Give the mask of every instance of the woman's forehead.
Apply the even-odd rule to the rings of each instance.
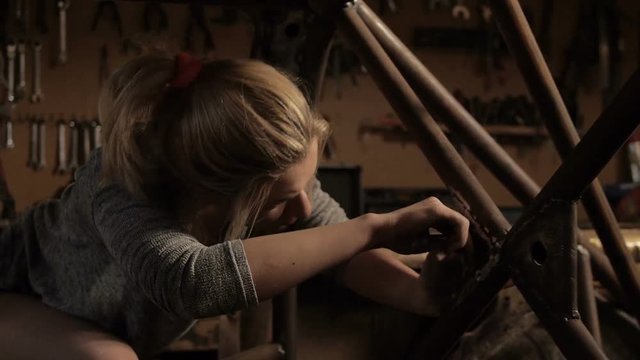
[[[306,189],[309,183],[314,177],[318,163],[318,156],[317,141],[315,140],[311,142],[309,150],[306,157],[286,170],[280,178],[275,182],[271,192],[272,198],[279,197],[296,194],[305,189]]]

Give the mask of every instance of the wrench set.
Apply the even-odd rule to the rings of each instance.
[[[89,159],[91,152],[101,145],[101,125],[97,119],[89,120],[85,118],[78,120],[75,116],[66,121],[63,117],[56,118],[51,117],[46,120],[44,116],[36,115],[30,115],[24,120],[16,120],[29,125],[29,141],[27,166],[35,171],[40,171],[50,166],[47,160],[47,127],[52,125],[55,130],[56,148],[52,172],[60,176],[72,172]],[[14,121],[7,117],[5,121],[4,148],[10,149],[16,146],[13,136]],[[67,143],[67,136],[71,137]]]
[[[6,101],[10,104],[15,104],[23,100],[28,100],[33,103],[41,102],[44,98],[44,96],[41,85],[41,62],[42,44],[38,41],[27,42],[22,39],[16,42],[10,41],[5,46],[7,62],[6,63],[6,86],[7,90]],[[29,50],[32,54],[32,71],[31,94],[27,94],[27,53]]]

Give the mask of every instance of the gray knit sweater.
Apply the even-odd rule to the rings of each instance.
[[[164,212],[136,199],[119,185],[101,185],[101,151],[95,151],[88,163],[76,172],[74,183],[65,189],[60,198],[38,204],[31,208],[0,237],[0,289],[33,294],[40,297],[45,304],[92,322],[127,341],[142,358],[154,353],[187,330],[196,319],[225,313],[257,303],[257,296],[241,240],[233,240],[211,246],[204,246],[191,236],[181,231],[177,223]],[[317,185],[311,195],[314,207],[311,217],[305,221],[304,227],[313,227],[346,220],[345,212]]]

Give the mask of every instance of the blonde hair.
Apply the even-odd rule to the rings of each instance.
[[[174,75],[175,63],[173,58],[163,55],[147,55],[128,62],[114,73],[104,86],[99,103],[99,114],[103,127],[103,170],[105,179],[119,183],[132,193],[159,202],[168,194],[180,196],[194,188],[211,192],[231,200],[232,208],[229,213],[226,239],[239,237],[247,225],[252,226],[267,198],[273,183],[287,168],[304,159],[313,139],[317,138],[322,147],[328,135],[328,123],[310,109],[306,98],[290,77],[262,62],[250,60],[222,60],[205,63],[199,75],[187,88],[177,89],[166,86]]]

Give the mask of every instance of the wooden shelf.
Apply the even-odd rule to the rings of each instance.
[[[548,132],[544,127],[530,126],[508,125],[485,125],[484,127],[488,133],[494,136],[503,136],[526,137],[548,137]]]
[[[532,126],[508,125],[484,125],[485,130],[493,137],[508,138],[533,138],[538,139],[548,137],[548,132],[544,127]],[[414,137],[401,126],[388,126],[362,125],[360,128],[360,134],[364,133],[381,134],[393,137],[399,137],[408,139],[412,139]],[[451,132],[446,126],[442,125],[441,126],[445,133],[449,134]]]

